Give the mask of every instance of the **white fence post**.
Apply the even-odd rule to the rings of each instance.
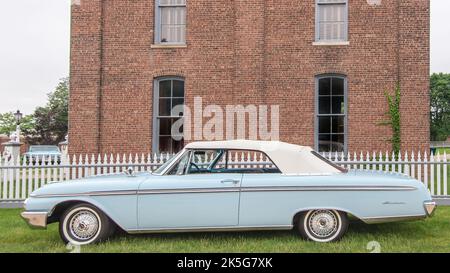
[[[422,173],[422,167],[421,154],[419,150],[418,154],[417,163],[418,163],[417,168],[417,179],[423,182]]]
[[[447,159],[447,155],[445,151],[444,150],[443,169],[443,182],[444,190],[443,195],[447,196],[448,194],[448,189],[447,185],[448,181],[448,170]]]
[[[426,151],[425,150],[424,157],[424,182],[426,187],[429,188],[428,177],[428,155]]]
[[[434,164],[435,162],[434,155],[435,154],[431,153],[430,158],[430,186],[430,191],[432,195],[435,195],[435,181],[434,179],[435,175],[434,170],[435,166]]]
[[[441,157],[438,151],[437,158],[437,162],[438,162],[436,170],[437,176],[437,180],[436,178],[437,184],[437,195],[441,195]]]

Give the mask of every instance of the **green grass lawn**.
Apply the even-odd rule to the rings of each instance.
[[[125,235],[115,236],[107,242],[96,245],[82,247],[81,252],[231,252],[369,252],[366,245],[373,240],[379,242],[382,252],[450,252],[450,207],[439,207],[434,217],[423,221],[372,225],[367,225],[355,221],[350,224],[348,232],[342,241],[335,243],[322,244],[303,241],[292,231],[262,232],[228,233],[206,233],[145,235]],[[53,224],[46,230],[31,230],[19,216],[20,209],[0,209],[0,252],[69,252],[58,236],[57,224]]]
[[[437,153],[438,151],[441,156],[442,154],[443,156],[444,152],[448,155],[450,154],[450,148],[438,148],[437,151]]]

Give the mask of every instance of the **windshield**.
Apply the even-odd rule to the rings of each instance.
[[[30,152],[59,152],[59,148],[56,146],[31,146],[30,148]]]
[[[162,173],[178,156],[179,155],[183,152],[185,151],[183,150],[182,150],[172,157],[162,165],[156,170],[153,172],[152,173],[154,174],[161,175]]]
[[[322,155],[315,151],[311,151],[311,153],[323,161],[340,171],[340,172],[347,173],[348,171],[347,169],[338,165],[322,156]]]

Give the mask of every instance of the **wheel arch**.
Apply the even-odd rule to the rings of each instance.
[[[342,212],[348,214],[346,215],[351,215],[355,217],[360,220],[362,220],[362,218],[357,215],[356,215],[350,210],[345,208],[339,207],[330,207],[324,206],[326,207],[310,207],[304,208],[297,210],[293,213],[291,225],[294,226],[296,225],[300,216],[305,213],[311,210],[334,210]]]
[[[48,224],[56,222],[60,222],[59,221],[64,212],[69,208],[76,205],[81,204],[85,204],[90,205],[94,207],[104,214],[114,225],[115,226],[123,230],[125,230],[108,212],[102,205],[97,202],[91,201],[92,200],[78,199],[72,199],[68,200],[65,200],[60,202],[55,205],[54,206],[51,211],[51,214],[47,220]]]

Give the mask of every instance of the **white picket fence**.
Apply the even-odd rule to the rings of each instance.
[[[169,154],[153,155],[142,155],[101,155],[66,156],[61,158],[60,162],[55,159],[39,159],[32,162],[24,158],[20,160],[7,160],[0,158],[0,201],[13,201],[26,199],[31,192],[40,187],[51,182],[59,182],[69,180],[78,179],[95,175],[101,175],[122,172],[132,167],[136,172],[145,171],[153,171],[173,156]],[[393,154],[383,153],[332,153],[325,156],[341,166],[351,169],[390,171],[406,174],[423,182],[430,190],[433,196],[449,198],[448,191],[448,177],[450,169],[446,154],[442,155],[427,155],[427,153],[405,153],[396,159]],[[260,154],[245,153],[232,156],[229,165],[234,166],[255,167],[269,164],[267,159]]]

